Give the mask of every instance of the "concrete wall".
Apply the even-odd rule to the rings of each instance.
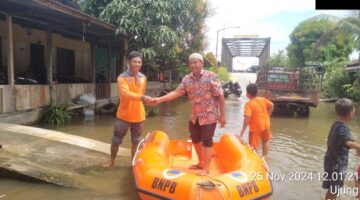
[[[70,100],[78,98],[81,94],[90,94],[94,95],[94,84],[58,84],[53,86],[53,90],[51,91],[49,85],[15,85],[14,91],[16,96],[15,101],[15,109],[10,109],[14,107],[12,97],[13,97],[11,87],[6,85],[0,85],[0,113],[4,113],[24,110],[38,108],[50,104],[51,100],[51,93],[52,91],[55,97],[54,102],[59,103],[69,103]]]
[[[78,98],[80,95],[85,94],[91,94],[95,96],[95,88],[94,84],[56,84],[55,86],[54,84],[53,91],[54,89],[56,99],[55,102],[60,103],[69,103],[70,100]]]
[[[111,98],[118,97],[118,88],[117,83],[111,83],[110,96]]]
[[[39,119],[40,107],[44,106],[50,103],[51,92],[54,92],[55,102],[60,103],[69,103],[69,100],[77,98],[83,94],[94,94],[94,84],[55,84],[52,91],[50,91],[50,85],[16,85],[14,91],[17,97],[15,100],[15,106],[13,106],[12,93],[13,91],[9,85],[0,85],[0,122],[6,122],[18,124],[30,124]],[[164,86],[168,89],[170,88],[170,83],[153,82],[149,81],[147,84],[146,94],[154,97],[159,95]],[[117,83],[111,83],[111,98],[109,99],[97,100],[96,108],[110,102],[118,103]]]
[[[10,112],[14,112],[15,110],[13,95],[13,91],[11,86],[5,85],[0,85],[0,113]]]
[[[15,98],[16,106],[16,110],[18,111],[22,110],[38,108],[49,104],[50,102],[50,87],[47,85],[15,85],[15,92],[16,100]]]

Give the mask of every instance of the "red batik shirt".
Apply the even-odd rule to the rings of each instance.
[[[186,92],[191,103],[192,109],[190,120],[195,124],[197,118],[200,125],[204,125],[209,124],[216,123],[219,117],[219,103],[216,97],[223,94],[221,83],[216,74],[210,71],[202,70],[200,74],[200,78],[198,79],[191,73],[187,75],[183,78],[181,83],[176,90],[180,92],[183,96]]]

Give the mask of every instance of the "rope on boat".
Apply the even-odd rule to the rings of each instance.
[[[137,156],[140,151],[140,150],[143,146],[146,139],[147,138],[143,138],[139,143],[137,147],[136,151],[132,159],[132,166],[134,167],[137,162],[141,160],[140,159],[136,159]]]
[[[154,133],[156,132],[149,132],[146,136],[146,137],[141,140],[138,145],[135,153],[133,158],[132,159],[132,166],[136,166],[134,165],[142,159],[137,159],[136,161],[136,158],[143,146],[144,146],[145,142],[150,141],[152,141],[154,138],[156,134]]]
[[[207,190],[211,190],[215,188],[216,187],[223,185],[225,188],[227,193],[228,198],[223,198],[226,200],[231,200],[232,194],[229,188],[226,183],[219,179],[215,177],[211,176],[207,174],[202,173],[198,173],[198,175],[199,175],[203,178],[204,176],[209,178],[214,181],[217,182],[222,183],[220,184],[216,184],[211,181],[207,180],[196,183],[199,187]],[[196,198],[199,199],[199,196]]]

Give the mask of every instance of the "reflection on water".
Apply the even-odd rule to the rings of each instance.
[[[281,116],[275,116],[271,119],[273,138],[269,155],[267,160],[273,175],[284,177],[273,181],[274,189],[272,199],[322,199],[325,192],[321,187],[321,179],[327,134],[332,123],[335,119],[333,104],[323,104],[312,110],[309,118],[301,118]],[[126,159],[118,159],[118,167],[102,172],[104,181],[95,182],[91,184],[105,184],[98,187],[108,190],[94,191],[83,191],[42,184],[27,183],[11,180],[0,180],[0,196],[6,193],[6,199],[137,199],[135,187],[131,172],[130,161]],[[185,98],[159,105],[160,115],[148,118],[145,124],[145,131],[160,130],[167,132],[172,139],[188,139],[188,132],[187,128],[190,111],[190,103]],[[78,120],[67,126],[57,130],[110,143],[115,117],[99,117],[94,121]],[[227,128],[217,128],[216,133],[217,138],[223,133],[239,133],[242,125],[244,99],[231,97],[226,100]],[[349,124],[353,135],[356,140],[360,133],[360,119],[359,115]],[[351,151],[349,171],[353,172],[360,161]],[[124,140],[124,147],[130,147],[130,141],[128,137]],[[345,185],[353,188],[353,180],[348,180]],[[351,195],[343,195],[341,199],[351,198]]]

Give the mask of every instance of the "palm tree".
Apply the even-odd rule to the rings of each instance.
[[[352,11],[348,17],[339,20],[336,25],[333,29],[326,33],[318,40],[314,46],[312,56],[316,58],[319,51],[318,48],[322,47],[336,35],[339,34],[343,34],[351,36],[355,42],[355,46],[354,46],[358,53],[358,58],[357,62],[360,63],[360,10],[355,10],[357,11]],[[348,84],[342,86],[347,86],[348,89],[346,89],[344,94],[347,94],[351,98],[356,101],[360,101],[360,76],[355,76],[350,80]],[[345,63],[337,62],[337,58],[327,60],[322,64],[325,66],[333,66],[331,65],[345,66]],[[336,90],[342,90],[342,88],[336,88]],[[331,72],[331,68],[329,71]]]
[[[333,16],[331,17],[337,21],[337,22],[335,27],[331,30],[323,35],[317,42],[313,49],[313,57],[317,58],[318,49],[322,46],[323,46],[335,35],[340,33],[352,36],[355,42],[355,47],[359,54],[358,56],[358,60],[360,63],[360,10],[353,10],[355,11],[351,11],[350,16],[347,17],[342,19],[338,18],[338,20]]]

